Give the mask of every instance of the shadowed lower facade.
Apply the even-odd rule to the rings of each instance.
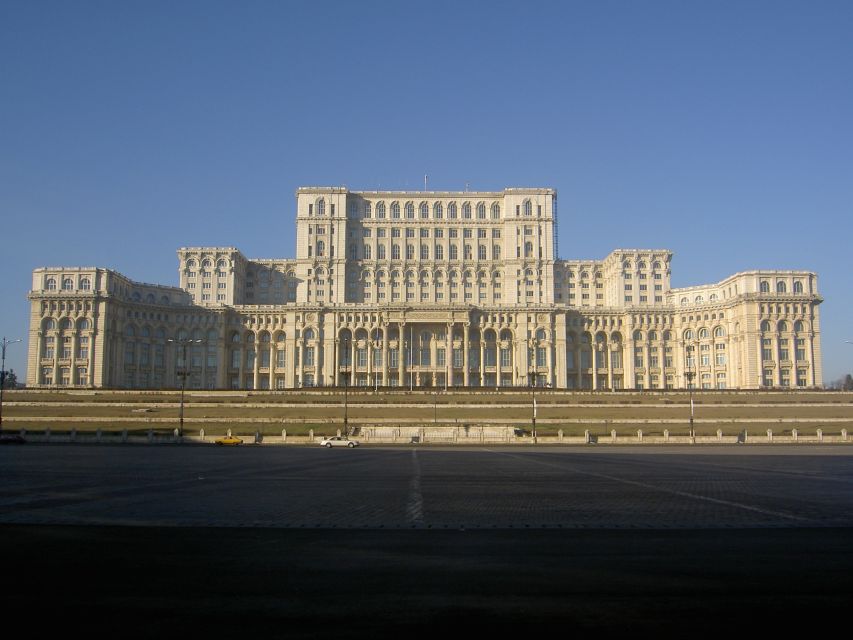
[[[812,388],[822,386],[817,275],[808,271],[758,270],[738,273],[715,284],[671,289],[671,250],[617,249],[601,260],[570,260],[557,258],[557,194],[553,189],[511,188],[496,192],[373,192],[334,187],[305,187],[296,192],[296,257],[291,259],[248,259],[235,247],[187,247],[179,249],[179,287],[136,282],[108,268],[61,267],[36,269],[33,273],[27,383],[33,387],[175,388],[185,373],[188,389],[284,389],[306,386],[491,387],[536,385],[588,390],[703,388]]]

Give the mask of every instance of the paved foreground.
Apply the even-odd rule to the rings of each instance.
[[[369,448],[341,450],[265,448],[29,446],[0,449],[0,527],[7,608],[31,613],[32,630],[83,623],[89,632],[145,636],[270,634],[291,637],[419,636],[421,632],[476,622],[482,631],[579,631],[601,629],[703,634],[737,628],[809,631],[846,615],[853,593],[853,457],[847,448],[553,449],[514,448],[477,449]]]

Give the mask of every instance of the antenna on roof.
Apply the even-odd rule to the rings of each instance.
[[[469,182],[466,182],[465,185],[465,192],[468,192],[469,190]]]
[[[425,192],[429,189],[427,189],[428,181],[428,175],[425,174],[424,177],[424,190]]]

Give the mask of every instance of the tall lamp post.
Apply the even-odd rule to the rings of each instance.
[[[344,436],[348,438],[348,384],[350,372],[350,343],[349,339],[344,339],[343,343],[344,347],[344,363],[345,367],[344,374],[345,398],[344,416],[343,421]]]
[[[685,373],[686,378],[687,378],[690,402],[690,435],[691,441],[695,438],[694,421],[693,381],[696,375],[694,368],[696,366],[697,348],[696,349],[697,343],[693,341],[688,347],[688,369]]]
[[[179,416],[179,428],[178,437],[180,442],[183,436],[184,410],[184,399],[186,379],[190,374],[190,369],[187,359],[187,350],[190,345],[202,343],[205,340],[197,339],[178,338],[174,339],[169,338],[167,342],[173,343],[182,349],[182,356],[183,368],[177,368],[176,374],[181,380],[181,390]]]
[[[531,341],[531,355],[529,365],[529,375],[531,383],[532,395],[532,435],[534,444],[537,444],[537,436],[536,425],[537,409],[535,396],[536,382],[536,362],[538,341]]]
[[[3,390],[5,386],[6,374],[5,366],[6,350],[7,346],[11,344],[22,342],[22,339],[10,340],[3,336],[2,343],[2,364],[0,364],[0,434],[2,434],[2,414]]]

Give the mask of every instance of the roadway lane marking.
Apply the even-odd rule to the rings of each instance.
[[[574,468],[525,457],[518,454],[507,453],[490,449],[486,449],[489,452],[530,461],[542,465],[578,474],[610,480],[615,482],[644,488],[673,495],[690,498],[737,508],[762,514],[798,521],[810,522],[814,519],[801,517],[788,513],[775,511],[727,500],[719,499],[683,491],[663,488],[643,482],[628,480],[605,474],[587,471],[582,471]]]
[[[423,524],[423,499],[421,489],[421,473],[417,450],[412,450],[412,456],[413,474],[409,486],[409,493],[406,508],[406,514],[410,524],[419,526]]]

